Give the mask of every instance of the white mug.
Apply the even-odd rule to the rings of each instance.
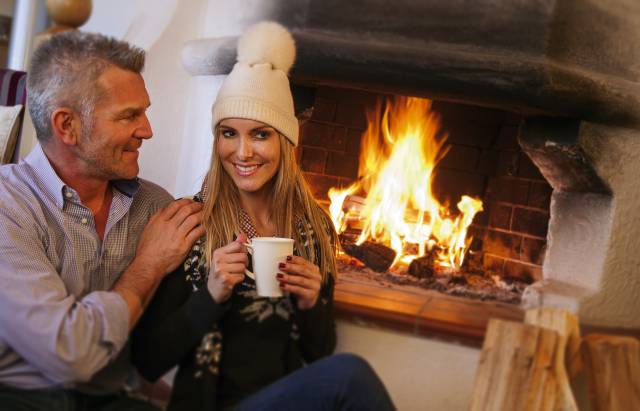
[[[276,276],[279,271],[279,263],[286,261],[286,257],[293,254],[293,246],[294,240],[289,238],[271,237],[255,237],[250,240],[250,243],[245,243],[252,257],[253,273],[247,270],[245,273],[256,281],[257,295],[265,297],[282,297],[283,294]]]

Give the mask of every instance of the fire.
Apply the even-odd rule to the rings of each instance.
[[[431,101],[426,99],[399,97],[368,114],[368,127],[363,135],[358,181],[345,189],[329,189],[330,211],[335,226],[340,234],[345,231],[350,220],[359,219],[364,226],[356,244],[369,240],[387,245],[397,252],[392,267],[404,264],[433,250],[440,266],[458,270],[461,266],[472,239],[468,234],[468,228],[477,212],[482,211],[482,201],[464,195],[457,205],[460,212],[458,216],[451,216],[448,207],[439,203],[432,193],[431,187],[434,167],[446,155],[448,148],[444,146],[447,136],[440,133],[438,117],[431,111]],[[365,200],[359,209],[345,208],[345,201],[350,195],[365,192]]]

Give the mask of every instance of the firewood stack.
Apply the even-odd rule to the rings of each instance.
[[[590,334],[583,339],[582,350],[585,365],[588,370],[592,408],[596,411],[613,410],[640,410],[640,341],[634,338],[625,336],[614,336],[599,334]]]
[[[570,381],[582,370],[589,376],[592,408],[597,411],[631,410],[640,409],[640,342],[635,338],[606,335],[589,335],[580,340],[578,320],[575,316],[563,310],[552,308],[544,308],[527,311],[524,323],[492,319],[489,323],[477,371],[471,406],[471,410],[509,411],[513,410],[568,411],[578,410],[575,398],[571,390]]]

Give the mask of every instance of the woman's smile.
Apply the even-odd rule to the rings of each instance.
[[[235,168],[237,172],[240,176],[247,177],[251,176],[256,173],[261,165],[262,164],[246,164],[234,163]]]

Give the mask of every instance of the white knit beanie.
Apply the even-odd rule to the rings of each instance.
[[[224,81],[212,109],[214,130],[220,121],[227,118],[244,118],[262,122],[271,126],[286,137],[295,147],[298,143],[299,127],[294,112],[294,106],[287,75],[295,59],[295,43],[290,33],[282,25],[272,22],[262,22],[250,27],[240,38],[238,44],[238,60],[233,69]]]

